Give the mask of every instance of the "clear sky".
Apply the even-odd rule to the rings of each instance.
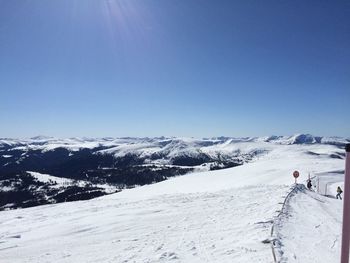
[[[0,0],[0,137],[27,137],[41,134],[61,137],[80,136],[191,136],[200,137],[225,135],[234,136],[289,135],[296,133],[310,133],[316,135],[334,135],[350,137],[350,1],[298,0],[294,1],[204,0]]]

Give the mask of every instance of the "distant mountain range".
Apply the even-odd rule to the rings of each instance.
[[[20,139],[0,138],[0,209],[32,206],[40,204],[87,199],[121,190],[125,188],[154,183],[165,180],[170,177],[196,171],[205,171],[226,168],[241,165],[267,153],[277,146],[288,145],[318,144],[331,145],[341,148],[350,140],[338,137],[319,137],[306,134],[300,134],[292,136],[249,137],[242,138],[222,137],[198,139],[190,138],[165,137],[151,138],[78,138],[60,139],[51,137],[39,136],[28,139]],[[332,158],[344,158],[343,154],[340,150],[338,154],[333,154]],[[66,178],[66,184],[57,184],[57,178]],[[42,181],[43,177],[52,179]]]

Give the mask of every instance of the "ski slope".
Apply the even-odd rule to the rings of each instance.
[[[306,181],[309,172],[326,174],[344,169],[344,160],[330,157],[324,153],[340,152],[339,148],[331,145],[311,144],[313,145],[282,145],[270,146],[269,152],[250,163],[230,169],[190,174],[161,182],[86,201],[48,205],[25,209],[0,212],[0,262],[170,262],[273,262],[270,243],[265,245],[262,241],[270,238],[271,227],[294,180],[291,175],[294,170],[299,170],[301,174],[299,182]],[[292,197],[288,206],[289,216],[280,222],[278,229],[281,245],[280,252],[285,262],[332,262],[339,257],[339,241],[341,217],[341,201],[322,197],[304,191]],[[305,260],[305,244],[311,245]],[[246,147],[251,147],[248,141]]]
[[[301,262],[305,263],[322,262],[339,262],[340,258],[341,234],[342,222],[341,220],[343,203],[339,200],[322,196],[312,191],[307,190],[305,187],[300,187],[296,194],[293,195],[288,202],[286,211],[277,222],[275,228],[280,246],[277,245],[278,259],[282,262]]]

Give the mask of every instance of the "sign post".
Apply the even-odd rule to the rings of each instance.
[[[294,179],[295,177],[295,184],[297,184],[297,179],[299,176],[299,172],[298,171],[294,171],[293,174]]]
[[[345,171],[344,188],[343,209],[343,215],[342,236],[341,257],[341,263],[349,263],[349,248],[350,242],[349,244],[350,238],[350,207],[349,209],[350,201],[350,144],[346,144],[346,158]]]

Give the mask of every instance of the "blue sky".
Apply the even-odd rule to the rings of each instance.
[[[350,1],[243,1],[223,0],[217,1],[195,0],[65,0],[0,0],[0,137],[24,137],[42,134],[62,137],[77,136],[191,136],[200,137],[225,135],[236,136],[287,135],[297,133],[311,133],[317,135],[334,135],[350,137]]]

